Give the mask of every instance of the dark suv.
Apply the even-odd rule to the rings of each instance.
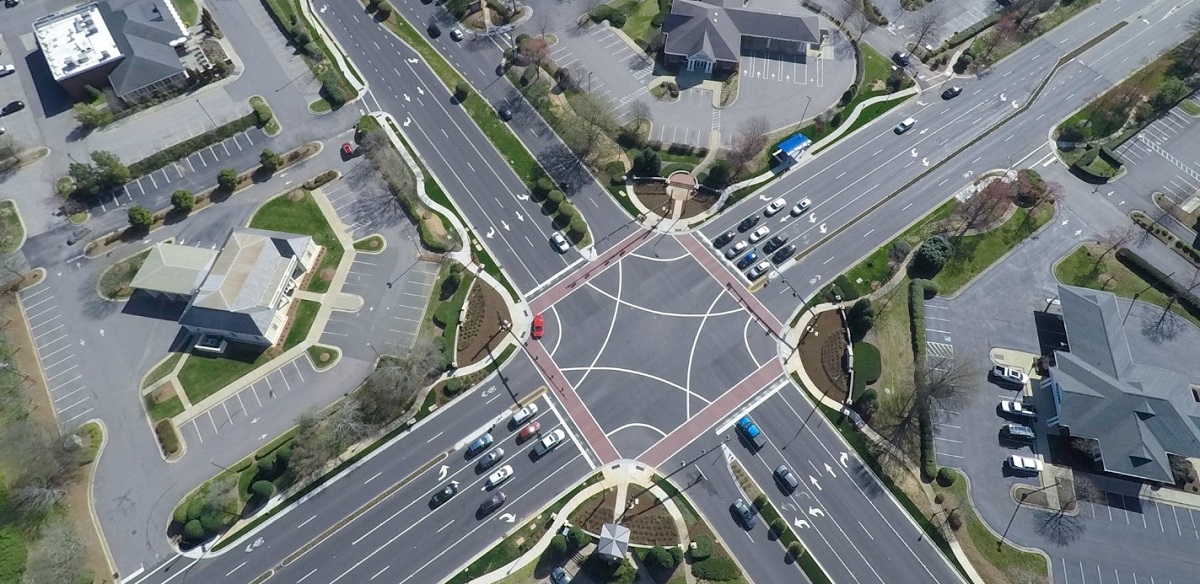
[[[754,513],[750,506],[743,500],[739,498],[735,502],[732,507],[739,520],[746,530],[752,530],[756,524]]]
[[[738,232],[744,232],[754,227],[758,222],[760,218],[757,214],[746,218],[738,225]]]
[[[789,239],[787,235],[782,234],[778,234],[773,237],[764,245],[763,250],[764,254],[770,254],[784,245]]]

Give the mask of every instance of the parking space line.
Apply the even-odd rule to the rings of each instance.
[[[957,440],[935,436],[933,440],[939,440],[952,443],[961,444],[962,444],[962,440]]]
[[[1175,521],[1177,526],[1178,535],[1182,536],[1182,530],[1178,518],[1177,510],[1175,505],[1169,505],[1172,510]]]
[[[243,134],[247,140],[251,145],[255,144],[251,138],[249,132],[243,132]]]
[[[43,350],[56,343],[61,340],[65,339],[69,336],[66,334],[64,334],[52,340],[42,343],[38,343],[38,349]]]
[[[65,326],[65,324],[61,324],[56,327],[38,335],[34,337],[35,342],[41,337],[59,330]],[[57,315],[53,318],[56,318],[60,315]]]
[[[250,389],[251,389],[255,397],[259,407],[260,408],[264,407],[256,391],[255,385],[251,385]]]
[[[31,304],[25,307],[25,311],[28,312],[44,303],[52,300],[56,297],[51,296],[41,300],[33,304]]]
[[[275,396],[272,384],[270,382],[270,377],[269,375],[263,378],[268,386],[268,393],[269,397],[275,398]]]
[[[1154,505],[1156,510],[1156,514],[1160,522],[1160,531],[1165,532],[1165,527],[1162,522],[1161,516],[1161,512],[1158,503],[1154,502]]]
[[[285,376],[282,372],[280,372],[281,378],[284,380],[286,389],[290,392],[292,389],[290,386],[290,384],[286,378],[286,374]]]
[[[86,388],[86,386],[81,386],[81,387],[54,400],[55,404],[56,403],[73,395]]]
[[[211,408],[205,412],[209,419],[214,431],[214,434],[219,434],[219,431],[211,414]]]
[[[71,354],[48,366],[44,366],[42,370],[46,371],[50,370],[57,366],[74,357],[75,355]],[[64,373],[78,366],[76,365],[64,371],[59,374]]]
[[[46,381],[49,382],[55,378],[71,371],[80,365],[76,364],[70,367],[47,378]],[[48,367],[44,369],[50,369]],[[66,359],[62,360],[65,361]],[[58,362],[61,363],[62,361]]]
[[[199,430],[198,426],[194,418],[190,421],[197,436],[197,437],[202,445],[203,443],[202,433]]]
[[[963,456],[940,452],[935,453],[942,456],[946,456],[959,459],[964,459],[965,457]]]
[[[68,344],[63,347],[52,352],[42,357],[43,361],[56,354],[71,347],[72,346]]]
[[[220,143],[225,151],[227,156],[231,156],[231,154],[228,149],[225,142],[224,141]]]
[[[82,374],[77,374],[75,377],[54,387],[51,391],[52,393],[82,378]]]
[[[38,314],[27,317],[27,320],[32,320],[57,308],[56,303],[55,305],[38,313]]]
[[[86,396],[68,406],[62,408],[58,408],[57,411],[61,413],[66,411],[87,401],[90,398]]]
[[[292,363],[295,368],[296,369],[301,382],[303,383],[305,381],[301,371],[297,363],[297,360],[293,360]]]
[[[234,425],[231,414],[230,413],[226,404],[227,400],[223,401],[221,404],[227,415],[227,417],[231,426]]]
[[[238,400],[242,411],[242,414],[249,418],[248,413],[242,400],[240,396],[242,392],[238,392],[235,396]]]

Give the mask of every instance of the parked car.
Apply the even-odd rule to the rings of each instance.
[[[431,502],[434,507],[439,506],[447,501],[455,495],[458,491],[458,481],[452,481],[433,495]]]
[[[763,226],[754,231],[749,237],[748,240],[750,244],[754,244],[766,237],[770,232],[770,228],[767,226]]]
[[[995,378],[1000,381],[1023,386],[1029,381],[1028,375],[1016,368],[1002,365],[997,365],[992,368],[992,373]]]
[[[737,230],[740,232],[744,232],[754,227],[758,222],[760,218],[758,215],[753,215],[743,220],[738,226]]]
[[[501,448],[496,448],[482,456],[478,464],[480,470],[487,470],[504,457],[505,451]]]
[[[747,272],[747,278],[751,281],[756,280],[766,274],[771,267],[771,263],[764,260],[756,265]]]
[[[788,493],[795,491],[798,487],[798,481],[794,473],[785,465],[780,465],[773,470],[775,478],[782,488]]]
[[[18,111],[24,109],[25,105],[22,101],[12,101],[3,107],[0,111],[0,116],[9,115]]]
[[[941,97],[946,100],[952,99],[956,97],[962,93],[962,88],[955,86],[946,89],[942,92]]]
[[[901,51],[896,51],[892,56],[892,60],[898,65],[902,67],[906,67],[910,65],[911,61],[911,56],[909,53]]]
[[[502,107],[497,110],[498,117],[504,121],[509,121],[513,118],[513,113],[511,109],[507,107]]]
[[[519,431],[519,438],[522,440],[526,440],[538,433],[541,427],[540,422],[535,421],[528,424]]]
[[[727,260],[731,260],[737,257],[749,247],[748,241],[740,241],[725,251],[725,257]]]
[[[741,522],[745,529],[750,530],[754,528],[756,523],[754,512],[746,502],[739,498],[733,503],[733,508],[740,522]]]
[[[534,453],[538,456],[542,456],[566,441],[566,436],[565,431],[561,428],[557,428],[550,432],[539,441],[534,447]]]
[[[798,248],[794,245],[788,245],[775,253],[772,259],[777,266],[793,256]]]
[[[790,212],[791,216],[798,216],[804,213],[811,205],[811,200],[808,198],[803,198],[800,202],[793,206]]]
[[[492,489],[504,482],[513,476],[514,472],[512,465],[504,465],[488,477],[485,485],[487,489]]]
[[[741,270],[745,269],[753,264],[759,258],[758,253],[754,250],[752,250],[749,252],[738,261],[737,266],[738,269]]]
[[[544,318],[543,314],[537,314],[534,318],[532,324],[531,336],[535,339],[540,339],[544,333]]]
[[[474,456],[489,446],[493,443],[493,438],[491,434],[486,431],[484,434],[478,437],[468,445],[467,450],[468,456]]]
[[[519,425],[532,418],[540,411],[536,403],[531,403],[516,411],[513,415],[512,422],[515,425]]]
[[[486,515],[496,510],[505,502],[506,498],[505,494],[502,492],[497,492],[492,495],[481,504],[479,510],[481,514]]]
[[[1001,400],[1000,407],[1003,413],[1011,415],[1032,418],[1036,418],[1036,412],[1032,406],[1019,401],[1011,400]]]
[[[783,234],[778,234],[773,237],[764,245],[763,250],[764,254],[769,254],[782,247],[789,239],[787,235]]]
[[[1010,423],[1004,426],[1002,430],[1005,437],[1011,440],[1016,440],[1032,442],[1036,437],[1034,430],[1025,425]]]
[[[464,37],[463,31],[457,27],[450,30],[449,34],[450,38],[454,41],[461,41]]]
[[[355,151],[353,146],[350,142],[346,142],[341,145],[340,151],[342,155],[346,158],[351,158],[355,156]]]
[[[908,130],[914,125],[916,120],[910,117],[905,119],[896,126],[894,130],[896,134],[903,134]]]
[[[714,239],[713,244],[714,248],[719,248],[723,247],[728,244],[736,237],[736,233],[733,231],[728,231]]]
[[[784,208],[788,203],[782,198],[777,198],[767,205],[764,211],[765,217],[770,217],[774,215]]]
[[[16,70],[13,65],[0,65],[0,77],[4,77],[13,74]]]
[[[561,567],[556,567],[552,569],[550,577],[551,584],[571,584],[571,576]]]
[[[551,234],[550,241],[556,250],[560,253],[566,253],[570,246],[567,240],[561,233],[556,231]]]
[[[1018,455],[1010,455],[1005,461],[1005,465],[1009,470],[1018,473],[1038,475],[1043,469],[1043,465],[1042,461],[1034,457],[1030,457]]]

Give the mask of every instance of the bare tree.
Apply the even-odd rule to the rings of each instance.
[[[43,526],[36,542],[30,552],[22,584],[55,584],[67,582],[78,582],[85,562],[85,548],[79,537],[74,525],[67,515],[56,517]]]
[[[731,146],[726,157],[729,163],[732,177],[738,177],[746,169],[750,162],[756,159],[768,144],[769,120],[764,116],[753,116],[739,124],[737,131],[731,142]]]
[[[548,57],[550,53],[545,37],[537,38],[530,37],[525,39],[518,47],[518,54],[537,68],[535,74],[535,80],[540,78],[542,64]]]
[[[337,408],[326,419],[324,424],[328,427],[324,437],[330,442],[328,448],[334,452],[341,452],[368,434],[371,429],[364,421],[364,416],[357,394],[351,394],[342,399]]]
[[[553,21],[548,12],[544,11],[536,11],[531,23],[538,32],[541,39],[544,40],[547,34],[553,27]]]
[[[1097,244],[1099,245],[1101,252],[1097,257],[1092,270],[1098,269],[1100,265],[1110,254],[1114,253],[1119,249],[1127,246],[1135,240],[1136,236],[1136,232],[1132,226],[1114,227],[1100,234],[1097,238]]]
[[[1167,320],[1170,313],[1175,304],[1182,298],[1187,297],[1194,297],[1195,292],[1200,288],[1200,268],[1193,271],[1189,279],[1186,284],[1174,283],[1177,285],[1169,286],[1171,292],[1167,294],[1168,302],[1163,308],[1162,312],[1155,326],[1160,332],[1164,332],[1168,325],[1164,324]],[[1167,282],[1162,282],[1162,284],[1167,284]]]
[[[859,42],[864,34],[875,27],[875,24],[866,16],[861,7],[850,1],[845,1],[838,4],[834,11],[834,15],[850,33],[854,33],[854,42]]]
[[[918,12],[916,18],[913,22],[913,29],[917,36],[915,42],[915,50],[920,50],[923,46],[923,41],[932,36],[936,36],[941,30],[945,22],[944,11],[941,4],[927,6]]]
[[[297,422],[297,428],[295,436],[292,442],[292,457],[287,465],[299,481],[305,481],[319,476],[335,455],[327,448],[330,442],[327,438],[320,420],[314,412],[309,412],[300,416]]]
[[[898,403],[899,410],[890,416],[889,427],[883,428],[889,440],[903,450],[909,450],[919,432],[921,418],[933,421],[935,412],[941,410],[956,411],[966,397],[971,385],[970,381],[977,376],[973,365],[966,361],[942,358],[932,363],[918,363],[914,375],[914,387],[907,400]]]
[[[359,418],[363,422],[377,428],[383,427],[402,416],[414,403],[419,390],[431,380],[440,368],[441,357],[437,347],[428,339],[420,339],[402,356],[389,355],[380,360],[378,365],[355,393]]]
[[[628,111],[632,120],[639,120],[648,123],[652,122],[652,115],[651,110],[648,104],[640,100],[634,100],[629,105]]]
[[[1013,185],[1001,179],[995,179],[965,202],[955,208],[953,216],[961,223],[958,239],[964,236],[969,231],[991,223],[999,218],[1008,205],[1012,203],[1014,191]]]
[[[1068,514],[1061,510],[1055,511],[1049,511],[1039,510],[1034,513],[1033,518],[1035,531],[1049,542],[1060,547],[1065,546],[1080,538],[1085,530],[1085,526],[1078,514]]]

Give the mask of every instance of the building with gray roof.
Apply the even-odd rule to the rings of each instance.
[[[662,28],[664,37],[663,54],[667,65],[685,67],[690,71],[697,70],[719,75],[737,72],[739,55],[747,51],[764,51],[781,55],[804,55],[812,45],[820,45],[822,37],[817,16],[785,13],[760,10],[736,0],[674,0],[670,13],[664,20]]]
[[[56,81],[77,98],[83,97],[85,86],[102,87],[109,84],[120,99],[128,102],[137,102],[166,91],[187,85],[189,76],[180,59],[184,53],[188,34],[174,6],[167,0],[105,0],[78,6],[40,18],[33,23],[35,36]]]
[[[269,346],[277,343],[286,324],[294,293],[303,275],[313,267],[320,248],[310,236],[245,228],[233,230],[219,252],[170,244],[161,244],[155,247],[133,280],[132,287],[152,293],[187,299],[188,305],[180,319],[180,324],[189,332],[252,345]]]
[[[1159,483],[1174,483],[1169,456],[1200,457],[1200,405],[1186,377],[1178,372],[1134,363],[1114,293],[1059,285],[1059,298],[1070,351],[1056,351],[1056,361],[1046,382],[1051,388],[1055,410],[1047,422],[1052,427],[1057,426],[1063,435],[1095,440],[1098,445],[1097,458],[1107,472]]]

